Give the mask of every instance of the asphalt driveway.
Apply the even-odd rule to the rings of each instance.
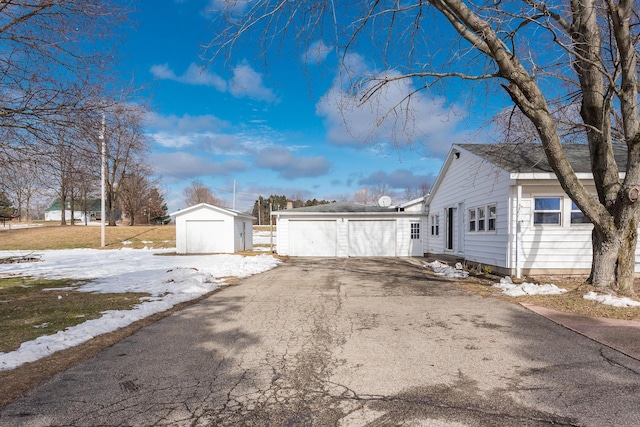
[[[50,425],[305,426],[379,426],[594,425],[640,425],[640,362],[570,331],[519,306],[477,296],[458,289],[447,279],[434,278],[421,266],[404,259],[347,259],[294,259],[273,270],[245,280],[134,334],[91,360],[65,372],[0,411],[0,425],[46,426]]]

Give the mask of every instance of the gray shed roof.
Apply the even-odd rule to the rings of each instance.
[[[371,206],[347,202],[338,202],[332,203],[298,208],[281,211],[274,211],[279,213],[286,212],[303,212],[340,213],[351,212],[355,213],[378,212],[395,212],[395,209],[387,207]]]
[[[511,173],[553,172],[547,160],[541,144],[530,143],[532,144],[456,144],[460,147],[490,162]],[[563,148],[569,162],[576,173],[591,173],[588,144],[564,144]],[[626,146],[619,144],[614,144],[613,149],[616,160],[621,172],[626,171],[627,159],[627,151]]]

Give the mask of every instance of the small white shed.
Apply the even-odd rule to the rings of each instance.
[[[176,220],[176,251],[180,254],[229,253],[253,249],[253,240],[252,227],[255,217],[233,210],[223,208],[204,203],[202,203],[170,214]]]

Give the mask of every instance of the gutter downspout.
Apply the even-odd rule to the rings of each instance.
[[[515,252],[516,274],[516,278],[519,279],[521,278],[520,253],[520,236],[521,230],[520,209],[522,194],[522,185],[517,185],[516,204],[516,217],[515,240]]]

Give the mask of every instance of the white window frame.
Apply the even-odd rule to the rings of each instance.
[[[468,210],[469,219],[468,220],[468,232],[472,233],[477,231],[477,223],[476,225],[477,217],[476,208],[474,208]]]
[[[419,240],[420,238],[420,223],[418,222],[411,222],[410,225],[410,239],[413,240]]]
[[[435,215],[431,215],[431,235],[434,236],[439,236],[439,214],[433,214]]]
[[[495,231],[497,216],[496,204],[487,205],[473,208],[467,210],[468,217],[467,226],[467,233],[495,233]]]
[[[488,205],[487,208],[488,215],[487,216],[487,231],[491,232],[495,232],[496,230],[497,214],[497,208],[495,204],[493,205]]]
[[[570,224],[572,226],[577,226],[590,225],[592,224],[588,217],[579,209],[575,203],[571,199]],[[580,215],[580,218],[584,219],[584,221],[576,222],[574,222],[574,214],[579,215]]]
[[[563,196],[553,196],[537,195],[533,197],[532,217],[532,221],[534,226],[549,226],[554,227],[563,225]],[[536,209],[536,201],[539,199],[558,199],[558,209]],[[558,219],[557,222],[537,222],[537,214],[557,214]]]

